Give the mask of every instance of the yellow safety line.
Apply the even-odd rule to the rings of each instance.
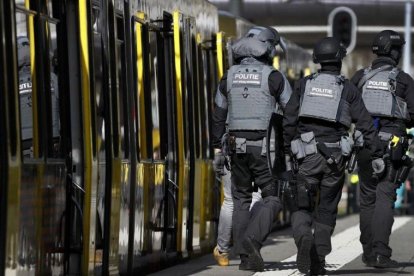
[[[173,31],[174,45],[175,67],[176,98],[177,121],[178,156],[178,194],[177,219],[177,251],[180,252],[182,251],[182,238],[183,212],[183,202],[184,176],[185,172],[184,163],[184,129],[183,125],[182,94],[182,83],[181,60],[180,37],[180,15],[179,11],[173,11]]]
[[[148,155],[146,141],[145,111],[144,84],[144,76],[143,69],[144,71],[143,56],[142,29],[142,24],[136,21],[135,26],[136,52],[137,56],[136,64],[137,70],[137,88],[138,98],[137,96],[138,102],[137,107],[139,108],[138,112],[139,116],[139,123],[138,138],[140,151],[142,159],[147,159]],[[139,11],[136,15],[138,19],[145,19],[145,14]]]
[[[95,245],[94,246],[95,235],[94,226],[91,230],[91,224],[95,222],[95,214],[96,210],[92,204],[97,200],[92,200],[93,188],[93,160],[91,110],[90,72],[89,63],[89,44],[88,40],[89,36],[88,29],[88,5],[87,0],[79,0],[79,25],[80,47],[81,76],[82,92],[82,113],[84,139],[84,183],[85,195],[83,215],[83,249],[81,270],[83,275],[93,274],[94,265]]]

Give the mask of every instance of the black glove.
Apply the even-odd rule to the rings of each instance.
[[[225,157],[221,151],[219,152],[215,152],[213,164],[214,170],[217,175],[220,176],[226,175],[225,171],[224,173]]]

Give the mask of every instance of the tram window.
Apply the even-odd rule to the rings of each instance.
[[[100,8],[95,6],[92,9],[92,27],[94,32],[99,32],[100,22],[101,24],[100,17]]]
[[[146,147],[144,134],[146,130],[144,124],[142,116],[142,112],[141,108],[144,106],[143,89],[144,91],[143,49],[143,38],[142,40],[143,25],[139,22],[133,22],[134,36],[134,59],[136,62],[134,67],[135,85],[135,96],[134,107],[135,111],[134,115],[135,125],[135,133],[136,137],[139,144],[137,147],[138,151],[137,152],[138,161],[146,158]]]
[[[121,152],[122,155],[121,158],[128,158],[129,146],[129,140],[127,124],[126,119],[128,118],[127,111],[128,111],[127,104],[128,104],[127,97],[127,93],[125,83],[126,83],[125,56],[124,30],[123,20],[121,17],[117,17],[117,47],[118,59],[117,64],[118,76],[117,85],[119,93],[119,114],[120,118]]]
[[[53,146],[52,151],[49,153],[50,157],[57,157],[60,152],[60,124],[59,101],[59,94],[58,85],[59,81],[58,76],[58,57],[57,40],[57,36],[56,25],[48,22],[48,32],[46,32],[49,45],[49,49],[50,83],[50,89],[51,119],[52,135],[51,139]]]
[[[124,10],[124,0],[115,0],[114,5],[116,10],[117,10],[122,13]]]
[[[158,160],[162,158],[161,153],[161,149],[160,145],[161,141],[160,132],[160,112],[159,108],[160,104],[159,99],[159,95],[157,69],[158,64],[157,55],[157,36],[156,32],[149,32],[149,63],[148,65],[151,84],[151,95],[150,93],[151,101],[151,113],[152,123],[151,121],[152,129],[152,154],[153,159]]]
[[[18,66],[19,84],[19,91],[21,131],[23,157],[33,157],[33,122],[32,99],[32,77],[31,56],[28,23],[33,16],[17,12],[16,15],[16,25],[17,47]]]

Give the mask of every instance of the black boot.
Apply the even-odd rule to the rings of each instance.
[[[248,256],[243,260],[242,258],[242,261],[239,267],[239,270],[260,271],[259,272],[264,270],[264,265],[262,257],[260,253],[260,244],[254,240],[249,237],[246,237],[242,244],[247,253],[248,252],[249,252]]]
[[[395,268],[399,267],[399,265],[397,261],[391,259],[388,257],[378,254],[375,257],[375,261],[373,264],[374,267],[379,268]]]
[[[310,272],[311,264],[311,249],[313,245],[313,237],[303,236],[300,241],[298,245],[297,261],[296,259],[298,270],[302,273],[307,274]]]
[[[363,253],[362,256],[362,261],[366,266],[370,267],[374,267],[375,262],[376,260],[375,261],[375,256],[371,255],[373,254]]]
[[[311,262],[310,275],[324,275],[326,274],[325,263],[325,257],[323,256],[318,256],[317,250],[315,245],[313,245],[311,249]]]

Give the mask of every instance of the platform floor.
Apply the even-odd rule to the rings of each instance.
[[[390,243],[393,250],[393,259],[400,261],[400,267],[395,269],[377,269],[365,266],[361,260],[362,248],[359,242],[359,234],[358,215],[354,215],[338,219],[332,242],[333,249],[330,255],[327,256],[327,275],[414,275],[414,217],[396,216]],[[272,233],[269,237],[261,252],[265,262],[265,272],[255,274],[238,270],[239,260],[233,257],[228,267],[221,267],[217,266],[211,254],[197,258],[153,274],[152,275],[168,276],[175,275],[200,275],[204,276],[219,275],[231,276],[236,275],[303,275],[296,268],[296,250],[291,233],[291,229],[289,228]]]

